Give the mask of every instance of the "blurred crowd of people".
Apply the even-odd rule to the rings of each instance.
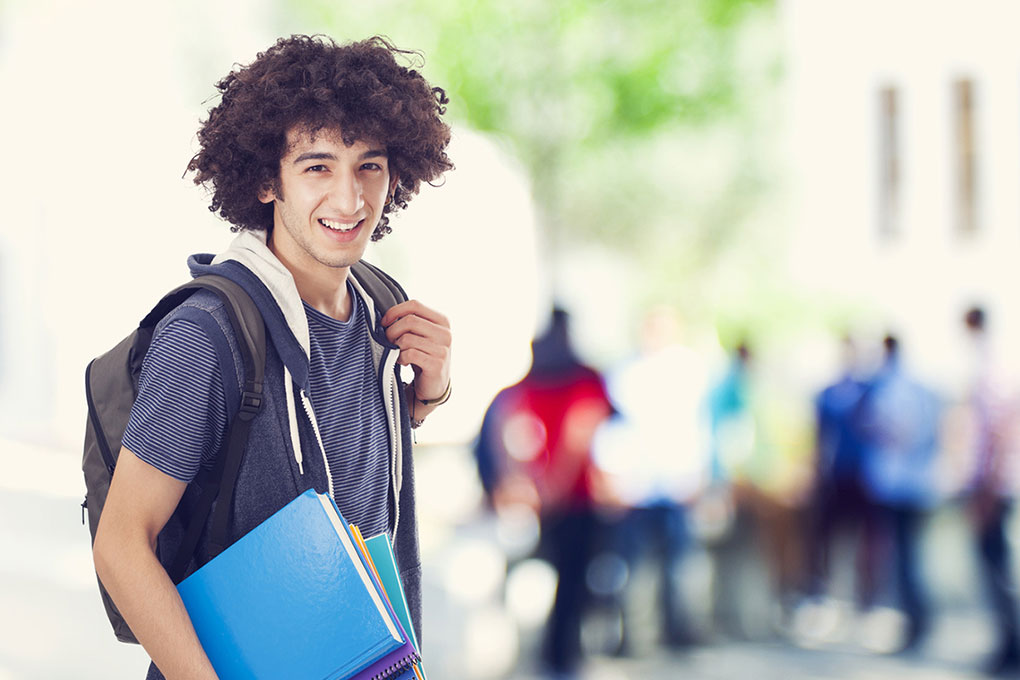
[[[737,342],[722,373],[713,376],[702,356],[677,341],[676,318],[667,310],[655,310],[644,319],[639,350],[630,359],[602,373],[581,362],[571,342],[568,313],[556,308],[547,327],[532,343],[533,363],[523,380],[501,391],[489,407],[473,451],[490,509],[527,506],[539,519],[540,537],[534,554],[556,569],[557,587],[545,631],[542,660],[552,677],[573,677],[583,660],[582,626],[592,612],[612,612],[618,624],[607,653],[633,654],[630,596],[638,585],[634,574],[653,575],[658,643],[671,648],[694,646],[717,634],[743,635],[739,623],[746,598],[736,584],[750,545],[768,576],[763,586],[777,606],[773,632],[792,634],[795,621],[830,596],[834,559],[852,549],[855,579],[853,605],[864,613],[881,602],[900,610],[904,624],[892,651],[917,654],[937,614],[924,577],[922,536],[931,511],[952,499],[966,509],[980,576],[998,637],[984,669],[993,674],[1020,674],[1020,634],[1007,526],[1014,496],[1015,399],[991,353],[985,311],[977,307],[967,310],[960,325],[970,341],[973,366],[965,394],[943,395],[911,371],[901,341],[891,333],[881,341],[881,360],[869,362],[852,338],[843,338],[840,374],[815,395],[812,453],[801,476],[778,474],[788,465],[782,442],[771,441],[761,425],[768,404],[758,387],[750,341]],[[683,561],[697,550],[711,558],[710,628],[695,623],[685,600]],[[951,499],[938,479],[947,433],[967,451],[969,464],[961,465]]]

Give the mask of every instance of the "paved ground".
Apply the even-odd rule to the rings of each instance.
[[[662,680],[679,678],[685,680],[974,680],[987,677],[979,672],[990,636],[986,621],[977,611],[972,614],[942,614],[928,642],[917,653],[909,656],[892,655],[866,651],[862,640],[855,638],[837,642],[822,643],[820,648],[804,649],[784,640],[773,642],[719,642],[676,653],[652,651],[637,659],[594,658],[588,661],[580,680]],[[527,669],[531,664],[523,662],[519,671],[512,676],[516,680],[541,680],[543,676]]]
[[[772,645],[757,643],[731,644],[697,650],[685,655],[624,662],[602,661],[596,666],[592,666],[586,676],[594,680],[661,680],[681,678],[686,680],[952,680],[984,678],[957,664],[934,661],[914,661],[892,658],[883,658],[857,653],[829,651],[802,651],[783,644]]]
[[[116,643],[103,615],[91,566],[88,531],[81,523],[81,485],[76,458],[69,454],[24,449],[0,445],[0,468],[6,471],[0,486],[0,680],[102,679],[142,678],[148,661],[140,647]],[[977,667],[991,637],[985,617],[979,610],[941,613],[936,630],[920,657],[908,659],[865,653],[858,634],[848,628],[824,641],[820,650],[804,650],[787,643],[717,643],[672,656],[649,651],[640,659],[594,658],[584,673],[585,680],[612,680],[686,678],[693,680],[751,679],[758,680],[962,680],[980,677],[971,671]],[[432,618],[427,621],[426,646],[437,655],[449,657],[472,626],[457,624],[469,619],[461,607],[435,585],[425,592]],[[471,674],[448,658],[433,658],[431,679],[505,677],[486,673],[485,647]],[[514,652],[526,658],[533,655],[534,643],[523,636]],[[511,677],[521,680],[536,678],[526,660]],[[51,481],[46,493],[33,488],[32,480],[43,475]],[[499,633],[485,639],[498,641]]]

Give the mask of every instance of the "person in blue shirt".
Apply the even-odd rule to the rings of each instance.
[[[865,490],[876,507],[883,532],[891,539],[893,559],[893,579],[902,609],[907,618],[907,627],[900,646],[902,651],[911,651],[919,646],[930,626],[930,608],[923,585],[919,557],[919,543],[925,517],[936,500],[935,463],[938,448],[942,405],[939,397],[910,373],[902,363],[900,344],[895,336],[887,335],[883,342],[885,354],[883,364],[865,386],[856,415],[865,453],[862,468]]]
[[[815,486],[808,530],[808,575],[807,594],[813,598],[822,595],[828,579],[831,546],[838,533],[845,530],[858,532],[856,561],[857,569],[857,598],[859,607],[871,606],[875,592],[875,582],[872,556],[876,534],[875,510],[865,491],[861,468],[865,451],[856,416],[866,385],[860,374],[856,346],[850,336],[842,340],[843,367],[840,378],[820,391],[815,400],[816,428],[815,453]]]

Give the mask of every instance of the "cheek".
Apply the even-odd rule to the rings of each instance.
[[[313,211],[325,200],[326,194],[311,187],[299,184],[287,188],[287,202],[293,211],[298,212],[307,213]]]
[[[373,184],[369,190],[375,204],[380,207],[385,204],[387,196],[389,195],[390,187],[386,179],[375,184]]]

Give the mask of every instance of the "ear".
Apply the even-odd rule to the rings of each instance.
[[[394,194],[396,186],[399,184],[399,176],[395,173],[393,173],[390,178],[388,195],[392,198]]]
[[[277,198],[276,195],[271,186],[267,185],[260,189],[258,196],[258,200],[263,203],[266,204],[274,202]]]

